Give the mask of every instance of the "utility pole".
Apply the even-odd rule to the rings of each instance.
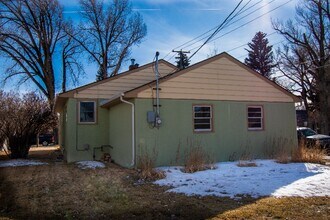
[[[181,69],[185,69],[188,65],[189,67],[189,59],[188,59],[186,54],[191,52],[189,51],[182,51],[182,49],[178,51],[174,50],[171,51],[174,52],[178,53],[179,56],[174,58],[178,59],[177,63],[177,67],[181,70]]]

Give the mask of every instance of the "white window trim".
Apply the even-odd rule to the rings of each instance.
[[[83,101],[79,101],[78,104],[78,123],[81,124],[96,124],[97,120],[96,107],[96,101],[90,100],[81,100]],[[94,121],[92,122],[81,122],[80,119],[81,118],[80,115],[80,106],[81,106],[80,104],[84,102],[93,102],[94,104]]]
[[[213,131],[213,122],[212,124],[213,116],[213,112],[212,105],[201,105],[195,104],[197,105],[193,105],[193,130],[196,132],[209,132]],[[209,119],[205,117],[204,118],[198,117],[196,118],[195,115],[195,107],[209,107],[210,109],[210,118],[209,116],[210,122],[210,129],[195,129],[195,119],[196,119]]]
[[[254,106],[253,105],[251,106],[247,106],[247,124],[248,130],[252,130],[250,131],[257,130],[264,130],[264,113],[263,106],[258,105]],[[249,118],[258,118],[258,119],[260,118],[261,120],[261,127],[259,128],[250,128],[249,125]],[[249,117],[249,108],[260,108],[261,110],[261,117],[253,117]]]

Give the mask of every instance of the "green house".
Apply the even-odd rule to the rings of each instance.
[[[195,64],[183,70],[179,70],[171,64],[163,60],[158,61],[158,71],[160,75],[158,86],[155,77],[155,63],[151,63],[106,79],[98,82],[92,83],[58,95],[56,103],[56,110],[60,115],[60,144],[64,152],[65,158],[68,162],[87,160],[99,160],[105,153],[110,154],[113,161],[124,167],[136,167],[141,157],[147,154],[155,160],[157,166],[182,164],[183,159],[192,147],[200,147],[216,161],[222,161],[235,160],[248,155],[252,158],[268,158],[280,151],[289,151],[297,146],[295,104],[299,99],[281,87],[257,73],[226,53],[223,53]]]

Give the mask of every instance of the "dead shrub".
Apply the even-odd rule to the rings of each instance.
[[[155,160],[157,156],[156,155],[154,150],[154,155],[153,157],[149,155],[150,154],[146,151],[144,152],[143,152],[139,158],[138,166],[139,170],[139,178],[143,180],[152,181],[159,179],[162,179],[166,177],[165,172],[160,170],[155,169]]]
[[[197,147],[191,146],[189,150],[186,154],[185,160],[184,167],[183,171],[187,173],[193,173],[199,171],[210,169],[214,169],[216,168],[213,161],[211,160],[209,155],[204,151],[202,147],[198,145]]]
[[[317,142],[314,146],[312,145],[308,145],[308,148],[305,142],[301,142],[298,147],[293,151],[291,161],[294,162],[301,162],[314,163],[318,163],[322,164],[325,156],[327,155],[325,149],[321,149],[320,144]]]
[[[253,158],[249,150],[246,149],[240,156],[239,159],[237,166],[240,167],[257,167],[257,165],[253,160]]]
[[[290,160],[290,156],[293,144],[293,140],[281,136],[279,137],[267,137],[264,143],[265,148],[264,149],[264,154],[267,158],[271,159],[275,159],[277,163],[288,163]]]
[[[239,167],[257,167],[257,164],[253,161],[239,160],[239,161],[237,165]]]
[[[290,155],[287,149],[286,151],[284,148],[281,148],[275,155],[275,161],[278,163],[286,164],[290,162]]]

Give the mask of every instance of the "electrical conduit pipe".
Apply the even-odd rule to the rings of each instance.
[[[122,102],[127,104],[131,105],[132,111],[131,110],[132,114],[131,119],[132,120],[131,125],[132,123],[132,161],[130,166],[133,167],[134,167],[135,163],[135,108],[134,104],[123,99],[124,94],[121,94],[120,99]]]

